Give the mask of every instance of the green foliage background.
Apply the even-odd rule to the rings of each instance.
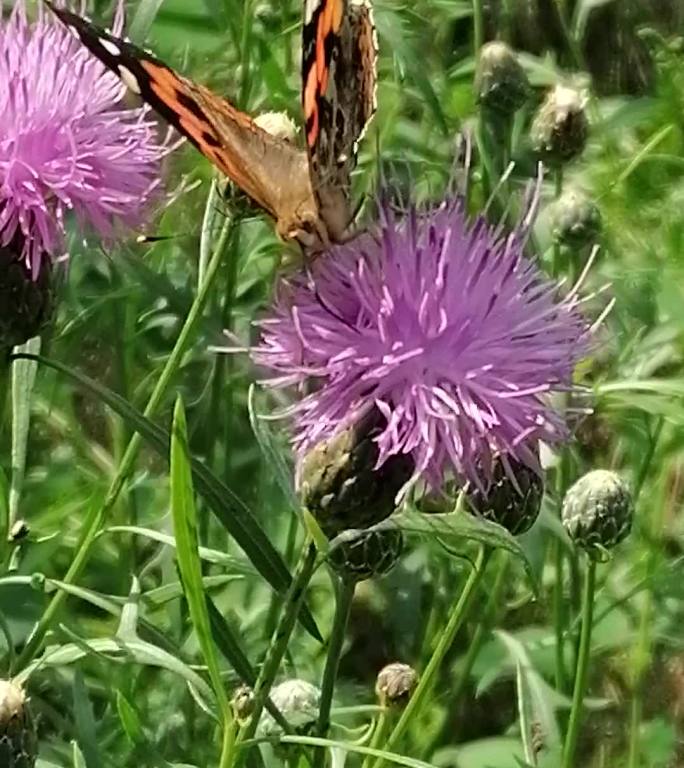
[[[518,722],[521,691],[531,691],[535,721],[543,724],[538,764],[557,765],[559,735],[567,719],[570,689],[559,684],[554,644],[559,620],[567,631],[565,665],[572,670],[583,560],[570,550],[557,522],[558,489],[591,467],[615,467],[641,489],[633,534],[599,570],[588,713],[580,744],[581,766],[625,766],[630,739],[639,746],[633,767],[684,765],[684,594],[681,580],[684,419],[684,54],[676,15],[663,23],[616,11],[617,2],[585,3],[574,9],[575,47],[562,43],[521,55],[535,94],[517,121],[513,156],[517,164],[507,190],[515,201],[535,171],[528,138],[529,119],[547,87],[576,75],[593,53],[580,43],[593,33],[592,14],[615,10],[614,24],[636,32],[650,63],[642,83],[628,89],[597,82],[589,102],[590,138],[585,153],[566,170],[565,184],[582,186],[603,213],[602,247],[584,291],[610,287],[586,305],[593,317],[615,297],[594,355],[577,374],[592,391],[595,415],[581,420],[559,484],[557,464],[551,466],[541,519],[520,541],[538,585],[536,593],[521,561],[497,554],[419,721],[413,722],[400,752],[439,766],[515,768],[523,757]],[[69,589],[62,584],[88,520],[101,506],[134,428],[130,413],[125,419],[63,373],[41,365],[34,390],[26,476],[19,510],[31,533],[6,555],[0,583],[0,663],[6,675],[23,673],[17,659],[54,594],[67,589],[68,596],[51,622],[48,643],[67,648],[31,672],[26,686],[39,721],[40,767],[217,765],[215,725],[186,683],[199,673],[204,687],[209,680],[177,572],[173,548],[148,532],[173,533],[167,454],[145,439],[131,478],[99,532],[86,567]],[[153,234],[170,236],[155,244],[82,244],[76,236],[56,322],[44,341],[43,353],[119,394],[131,406],[142,411],[197,293],[201,222],[212,173],[206,162],[186,146],[168,160],[169,186],[184,188],[157,218]],[[169,431],[176,394],[185,402],[190,452],[243,501],[291,568],[305,531],[250,425],[248,391],[258,374],[243,354],[216,355],[226,328],[246,342],[255,337],[252,322],[268,304],[273,278],[283,251],[268,222],[253,214],[232,233],[210,300],[154,422]],[[375,3],[381,45],[379,111],[364,143],[355,185],[358,196],[374,194],[381,173],[419,200],[440,195],[451,177],[457,135],[477,127],[471,3],[461,0]],[[154,18],[146,44],[164,59],[210,85],[248,111],[287,110],[298,118],[301,2],[242,0],[165,0]],[[450,540],[448,551],[435,536],[412,536],[399,566],[387,577],[357,590],[335,698],[340,707],[374,704],[374,678],[383,664],[400,659],[422,670],[469,569],[474,547],[466,540]],[[201,497],[197,498],[200,542],[209,549],[203,567],[206,589],[254,667],[262,658],[278,617],[280,600]],[[281,674],[319,681],[326,648],[300,625],[295,630]],[[328,637],[333,603],[329,578],[321,568],[306,597],[322,636]],[[0,483],[10,483],[10,392],[0,425]],[[550,264],[548,209],[554,191],[547,181],[536,236],[540,257]],[[460,676],[479,619],[492,617],[468,679]],[[117,637],[137,637],[169,655],[115,651]],[[542,8],[508,1],[508,34],[523,11],[544,24]],[[229,697],[240,678],[219,651],[221,674]],[[362,710],[333,717],[349,728],[361,727],[370,717]],[[486,198],[478,159],[473,166],[474,203]],[[566,561],[561,584],[550,552],[558,539]],[[270,425],[287,462],[286,426]],[[256,411],[270,411],[275,403],[256,391]],[[616,61],[632,67],[627,49],[616,52]],[[110,10],[100,2],[93,15],[107,20]],[[360,734],[339,729],[335,737],[349,741]],[[130,17],[145,4],[132,3]]]

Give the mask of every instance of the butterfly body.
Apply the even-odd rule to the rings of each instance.
[[[237,184],[249,197],[275,219],[277,233],[284,239],[296,239],[307,252],[315,252],[344,239],[351,223],[350,180],[356,157],[356,145],[373,113],[375,89],[375,37],[367,0],[306,0],[303,39],[303,103],[307,125],[305,150],[262,129],[251,117],[208,88],[181,75],[153,55],[123,39],[114,36],[85,19],[45,0],[54,13],[75,33],[83,44],[130,88],[199,149],[220,171]]]

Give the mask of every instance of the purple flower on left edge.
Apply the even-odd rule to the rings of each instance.
[[[437,491],[451,478],[486,489],[492,480],[496,460],[501,460],[508,474],[517,463],[539,473],[538,443],[558,444],[569,436],[564,414],[553,408],[550,393],[573,390],[573,368],[590,350],[590,326],[579,309],[578,286],[564,297],[524,251],[533,211],[529,211],[524,223],[507,233],[465,213],[463,200],[455,197],[432,209],[411,209],[401,218],[382,206],[379,225],[348,243],[331,249],[312,263],[308,274],[283,279],[278,286],[273,310],[261,321],[261,340],[252,351],[253,360],[271,374],[267,385],[304,390],[289,409],[294,419],[294,445],[301,460],[312,448],[373,412],[377,413],[377,469],[394,456],[410,456],[415,468],[415,476]]]
[[[167,148],[147,108],[129,108],[123,102],[125,87],[76,40],[50,13],[41,10],[35,23],[27,20],[24,0],[18,0],[10,16],[0,21],[0,247],[13,249],[33,279],[38,276],[44,259],[55,259],[63,253],[65,218],[73,211],[80,226],[107,238],[114,234],[118,221],[132,228],[142,224],[160,187],[160,166]],[[115,31],[121,32],[122,16],[119,5]]]

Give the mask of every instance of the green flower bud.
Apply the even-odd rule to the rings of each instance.
[[[296,679],[289,679],[271,689],[270,697],[272,702],[298,734],[303,735],[308,733],[317,720],[320,703],[320,689],[304,680]],[[267,711],[264,711],[260,718],[256,733],[260,737],[274,737],[282,735],[282,728]]]
[[[24,691],[20,686],[10,681],[2,680],[0,684],[0,767],[5,768],[33,768],[36,762],[37,744],[35,727]]]
[[[478,102],[485,108],[500,115],[507,116],[513,115],[526,101],[530,92],[529,81],[513,50],[505,43],[497,41],[485,44],[480,51],[475,78],[475,90]]]
[[[602,225],[600,210],[592,200],[580,192],[573,190],[569,190],[563,194],[554,206],[552,218],[553,236],[557,242],[574,250],[578,250],[585,246],[595,244],[600,234]]]
[[[277,138],[285,141],[294,142],[298,130],[296,125],[286,112],[266,112],[255,117],[254,122],[263,130]]]
[[[51,267],[45,258],[38,277],[34,280],[25,262],[18,257],[16,247],[0,247],[0,349],[22,344],[39,333],[52,315],[52,294]]]
[[[414,464],[410,457],[403,455],[392,457],[376,470],[378,448],[374,438],[380,432],[376,424],[379,413],[375,412],[357,425],[350,427],[312,449],[302,463],[299,483],[303,503],[314,516],[326,536],[333,538],[343,530],[368,528],[390,516],[395,509],[397,493],[413,474]]]
[[[581,153],[585,146],[588,134],[588,122],[585,111],[586,99],[578,90],[558,84],[547,96],[536,115],[531,128],[533,146],[547,163],[559,165],[567,162]]]
[[[330,549],[328,559],[332,567],[343,579],[351,581],[362,581],[387,574],[397,562],[403,550],[403,533],[397,528],[376,530],[349,530],[343,533]]]
[[[401,708],[405,707],[418,684],[419,678],[417,673],[411,666],[401,663],[391,663],[383,668],[378,675],[375,689],[380,705],[384,708]]]
[[[539,474],[524,464],[508,459],[511,474],[507,473],[502,461],[496,461],[493,470],[492,478],[489,488],[484,492],[478,489],[473,489],[467,492],[467,499],[474,513],[500,525],[514,535],[522,534],[531,528],[539,514],[544,490],[543,479]]]
[[[252,688],[245,684],[241,684],[235,691],[231,700],[231,705],[234,716],[237,722],[241,725],[247,722],[253,713],[254,707],[254,694]]]
[[[571,539],[593,558],[598,559],[626,537],[631,529],[633,514],[633,500],[626,482],[615,472],[604,470],[594,470],[581,477],[566,493],[562,509],[562,522]]]

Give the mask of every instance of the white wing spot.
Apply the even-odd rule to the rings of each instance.
[[[123,65],[119,65],[118,68],[120,78],[127,88],[134,93],[140,95],[141,90],[137,79],[131,71]]]
[[[100,45],[110,54],[115,57],[121,57],[121,50],[116,44],[109,40],[100,37],[99,41]]]
[[[312,18],[315,11],[321,4],[321,0],[306,0],[305,11],[305,24],[309,24]]]

